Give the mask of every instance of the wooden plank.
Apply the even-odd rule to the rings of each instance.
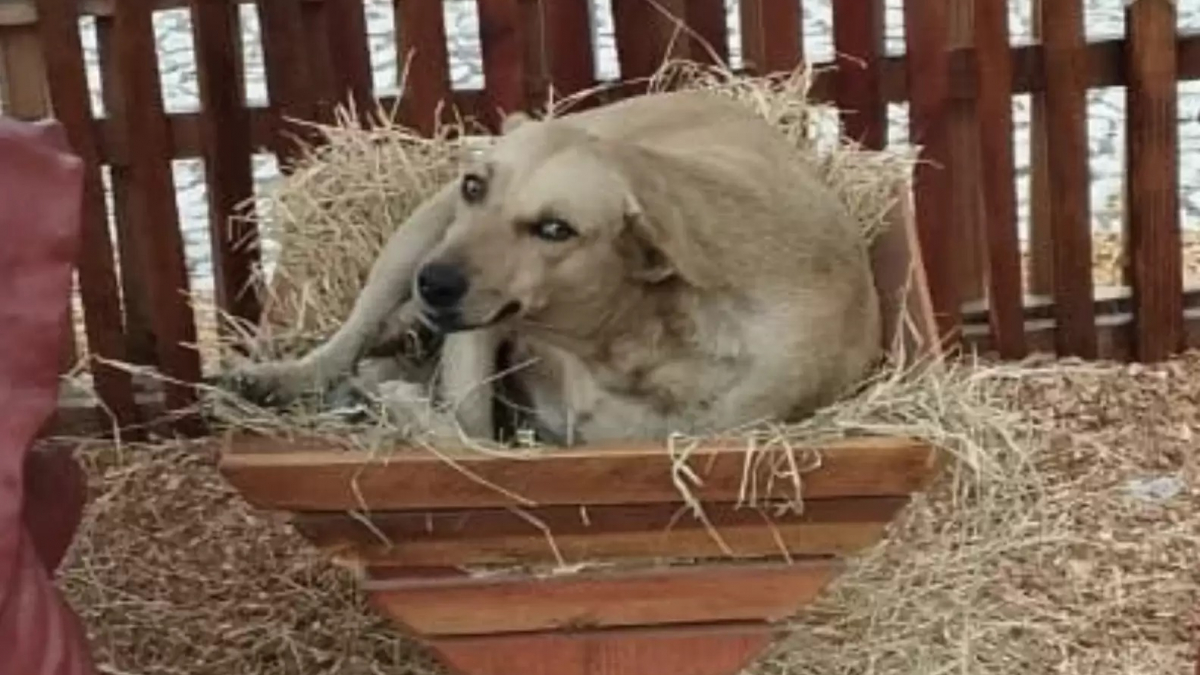
[[[750,72],[761,75],[778,72],[790,72],[800,65],[803,55],[801,22],[802,16],[799,0],[740,0],[740,28],[742,36],[742,47],[743,61]],[[857,0],[862,4],[869,4],[864,0]]]
[[[617,444],[539,452],[534,457],[496,458],[470,451],[443,450],[437,456],[429,452],[398,449],[383,462],[375,455],[337,447],[335,440],[279,440],[246,436],[232,440],[221,460],[220,469],[249,502],[263,508],[306,511],[384,510],[601,504],[680,503],[682,496],[672,478],[675,470],[669,450],[657,444]],[[803,493],[806,499],[870,496],[904,496],[926,484],[937,453],[922,443],[901,439],[871,438],[834,443],[816,450],[822,460],[821,470],[805,475]],[[738,440],[702,445],[689,452],[689,465],[703,483],[693,493],[705,501],[735,501],[740,498],[746,469],[746,444]],[[759,481],[760,498],[788,496],[788,487],[777,482],[768,492],[765,475],[788,457],[778,448],[758,448],[753,476]]]
[[[947,130],[949,155],[948,173],[952,176],[951,197],[951,231],[955,237],[957,293],[960,302],[984,297],[987,253],[985,244],[982,187],[983,182],[981,160],[978,150],[980,112],[990,115],[992,111],[979,106],[974,98],[951,101],[947,119],[949,126]],[[948,39],[950,47],[967,48],[973,47],[974,0],[954,0],[947,4]]]
[[[238,8],[224,0],[193,0],[192,19],[202,112],[201,119],[202,135],[206,142],[205,162],[215,294],[218,307],[230,315],[251,323],[257,322],[262,308],[254,280],[254,271],[260,261],[255,225],[234,216],[247,216],[246,205],[254,196],[249,115],[246,107]],[[230,334],[230,327],[223,317],[219,324],[224,334]]]
[[[626,629],[572,633],[548,633],[514,636],[492,636],[461,638],[439,638],[429,643],[445,663],[463,673],[479,675],[732,675],[749,666],[754,657],[769,646],[774,632],[768,624],[737,624],[720,630],[693,628]]]
[[[396,33],[398,42],[397,51],[400,61],[408,64],[402,69],[403,115],[405,122],[426,135],[431,135],[439,125],[438,110],[441,105],[450,105],[451,89],[446,29],[442,4],[418,0],[395,0]]]
[[[1093,358],[1096,353],[1095,319],[1093,311],[1092,248],[1088,184],[1089,178],[1085,85],[1084,14],[1081,0],[1058,0],[1041,3],[1045,76],[1048,83],[1045,99],[1046,136],[1049,201],[1048,209],[1053,251],[1054,294],[1058,311],[1058,351],[1061,355]]]
[[[1176,8],[1172,0],[1139,0],[1127,6],[1127,52],[1128,74],[1126,128],[1127,151],[1126,200],[1129,228],[1126,239],[1133,272],[1135,349],[1139,361],[1161,361],[1183,349],[1182,244],[1180,235],[1178,181],[1178,113],[1175,42]]]
[[[312,136],[308,131],[292,124],[287,120],[311,120],[316,118],[315,99],[308,89],[310,68],[301,7],[302,0],[257,0],[256,5],[260,26],[266,84],[268,93],[270,125],[269,134],[252,138],[255,145],[265,145],[272,148],[282,172],[289,173],[300,151],[294,137]],[[177,149],[181,146],[176,138]]]
[[[122,93],[125,101],[136,101],[138,105],[127,105],[121,123],[128,138],[138,140],[130,156],[129,168],[131,207],[137,210],[139,216],[132,221],[139,228],[134,237],[138,263],[142,268],[142,278],[152,280],[148,288],[151,322],[155,332],[159,369],[174,382],[166,384],[166,403],[169,410],[175,411],[191,407],[196,399],[194,389],[188,384],[200,380],[200,362],[196,348],[196,326],[187,298],[189,284],[170,162],[171,153],[170,136],[163,107],[149,0],[132,0],[118,6],[114,21],[115,61],[122,74]]]
[[[899,186],[895,203],[887,217],[884,230],[873,241],[870,252],[877,293],[880,300],[883,342],[900,362],[912,363],[922,358],[942,354],[943,348],[933,310],[913,210],[913,198],[910,190]]]
[[[952,206],[954,178],[946,168],[950,166],[949,103],[949,72],[946,52],[948,41],[948,0],[905,0],[904,7],[910,98],[910,140],[923,147],[922,162],[917,165],[915,176],[917,225],[935,313],[941,335],[949,337],[954,334],[959,324],[958,310],[960,302],[954,265],[957,255]]]
[[[107,360],[122,361],[126,358],[120,301],[100,170],[101,158],[97,155],[89,93],[76,14],[61,0],[39,0],[39,35],[43,44],[55,45],[44,53],[55,117],[63,124],[73,150],[84,162],[83,211],[81,254],[77,267],[86,332],[90,354]],[[90,365],[94,377],[96,392],[120,427],[130,427],[138,422],[131,377],[127,372],[94,361]],[[130,430],[127,437],[141,438],[140,431]]]
[[[1053,292],[1053,244],[1051,235],[1049,175],[1044,84],[1044,68],[1039,60],[1043,86],[1040,91],[1031,93],[1030,164],[1030,179],[1029,261],[1028,284],[1031,293],[1048,294]],[[1042,19],[1041,0],[1031,0],[1031,27],[1034,38],[1040,41],[1042,37]],[[1014,79],[1021,72],[1014,67]]]
[[[886,108],[881,89],[881,58],[884,34],[884,13],[882,4],[874,0],[833,0],[835,62],[838,70],[834,76],[833,97],[839,111],[843,134],[870,149],[881,149],[885,146],[887,129]]]
[[[690,50],[690,41],[683,27],[686,23],[688,0],[612,0],[612,12],[618,60],[621,80],[627,82],[643,82],[658,72],[668,60],[688,58]]]
[[[528,69],[532,66],[527,62],[529,36],[519,0],[477,0],[485,86],[485,96],[488,114],[484,121],[493,129],[499,129],[500,121],[508,114],[527,109],[527,87]]]
[[[300,7],[304,40],[302,53],[307,63],[308,80],[303,84],[313,102],[312,119],[329,124],[334,121],[334,109],[340,99],[334,64],[334,55],[331,51],[329,38],[330,30],[328,6],[325,2],[310,2],[300,1]]]
[[[751,558],[850,554],[877,542],[896,513],[908,500],[902,497],[817,500],[805,503],[804,513],[774,514],[762,509],[725,504],[705,504],[703,520],[678,504],[623,505],[587,507],[564,506],[519,510],[457,510],[430,512],[386,512],[355,515],[331,513],[300,514],[292,521],[301,534],[317,546],[338,557],[358,560],[367,565],[459,566],[483,564],[574,563],[637,558]]]
[[[976,119],[978,137],[977,156],[988,159],[981,166],[988,275],[989,317],[996,347],[1002,357],[1011,359],[1022,358],[1026,353],[1022,320],[1022,290],[1021,257],[1018,238],[1014,166],[1011,70],[1007,21],[1007,0],[975,0],[974,37],[977,59],[978,109],[985,113]]]
[[[495,578],[366,581],[362,584],[375,607],[413,632],[423,636],[488,635],[543,631],[730,622],[772,622],[784,620],[813,599],[842,567],[834,560],[816,560],[784,564],[752,564],[673,568],[644,571],[582,573],[546,578],[531,578],[525,575]]]
[[[367,27],[363,0],[322,0],[326,6],[329,53],[336,56],[332,61],[336,101],[343,106],[352,102],[359,114],[374,114],[375,106],[372,67],[367,38]]]
[[[591,13],[589,0],[556,0],[541,6],[543,27],[540,37],[544,42],[548,63],[549,75],[556,99],[587,90],[596,84],[594,54],[590,31]]]
[[[33,121],[44,117],[49,108],[49,98],[46,82],[46,69],[37,27],[31,25],[11,28],[0,28],[0,70],[5,74],[1,83],[0,99],[3,103],[3,114],[20,120]]]
[[[724,0],[688,0],[686,6],[686,21],[690,32],[688,36],[691,60],[710,65],[729,66],[729,43],[726,8]]]
[[[126,357],[130,362],[142,365],[155,365],[157,350],[149,315],[148,282],[139,277],[143,271],[138,263],[134,239],[139,227],[131,222],[138,217],[138,212],[130,206],[129,173],[127,166],[109,165],[110,188],[120,267],[121,294],[124,309]],[[95,17],[99,66],[101,73],[101,95],[108,118],[119,120],[124,118],[124,101],[122,96],[120,71],[115,62],[115,47],[113,41],[113,20],[111,16]]]

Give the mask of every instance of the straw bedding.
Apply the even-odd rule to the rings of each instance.
[[[818,601],[796,617],[793,634],[749,670],[750,674],[955,673],[978,675],[1190,673],[1191,639],[1200,606],[1200,468],[1190,447],[1200,426],[1200,355],[1191,355],[1157,369],[1055,362],[1009,365],[963,362],[914,369],[902,359],[889,364],[858,394],[797,425],[757,430],[763,440],[798,444],[860,433],[909,435],[931,440],[957,458],[937,485],[898,518],[884,542],[858,556]],[[103,673],[172,673],[440,673],[425,654],[364,608],[350,572],[335,568],[276,518],[251,510],[216,473],[211,449],[170,443],[154,446],[91,446],[84,450],[94,492],[85,522],[61,582],[89,628]],[[260,356],[294,354],[333,328],[350,306],[374,251],[405,214],[451,173],[459,141],[418,139],[391,125],[363,132],[349,125],[324,130],[331,141],[263,203],[264,225],[283,247],[271,301],[278,315],[255,340]],[[872,236],[891,202],[885,191],[910,175],[911,155],[864,152],[821,134],[817,120],[830,112],[804,102],[808,73],[765,82],[685,66],[665,72],[661,81],[719,90],[745,101],[777,123],[817,163]],[[356,434],[375,441],[398,432],[373,415],[357,421],[327,410],[262,411],[220,395],[209,410],[223,425],[264,430]],[[803,478],[793,486],[802,500]]]

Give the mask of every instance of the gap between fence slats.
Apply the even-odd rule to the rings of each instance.
[[[299,152],[295,139],[309,134],[288,121],[313,119],[316,113],[315,104],[309,88],[309,67],[303,18],[301,14],[301,0],[257,0],[256,5],[260,27],[266,85],[272,123],[265,137],[251,137],[272,149],[282,173],[289,173]]]
[[[134,104],[127,105],[121,123],[128,138],[136,138],[137,142],[131,145],[129,168],[130,205],[137,213],[134,236],[137,264],[141,266],[143,279],[149,279],[148,292],[151,323],[155,331],[159,370],[170,380],[164,383],[166,407],[171,412],[194,405],[196,392],[188,383],[198,381],[200,374],[199,354],[196,348],[196,328],[188,297],[190,287],[172,177],[170,133],[164,112],[150,6],[144,1],[118,4],[114,22],[114,38],[116,63],[120,70],[123,99]],[[180,430],[193,430],[193,418],[180,420]]]
[[[960,301],[957,293],[954,262],[959,254],[952,218],[953,178],[949,171],[949,72],[946,48],[948,37],[948,0],[904,0],[910,107],[910,140],[923,148],[922,159],[915,171],[916,210],[918,230],[936,317],[942,337],[950,336],[957,328]]]
[[[192,18],[202,113],[199,121],[206,146],[204,155],[209,213],[213,277],[218,308],[232,317],[251,323],[257,322],[261,309],[259,295],[253,284],[255,267],[259,263],[257,230],[251,222],[233,216],[248,215],[244,210],[254,194],[250,124],[244,93],[241,34],[238,7],[223,0],[193,0]],[[218,324],[225,334],[236,334],[222,317]]]
[[[1127,8],[1127,82],[1126,129],[1127,153],[1126,198],[1128,259],[1131,263],[1134,298],[1134,344],[1138,361],[1160,361],[1183,349],[1182,246],[1179,228],[1178,141],[1178,115],[1175,42],[1176,8],[1171,0],[1140,0]]]
[[[1082,0],[1055,0],[1041,3],[1045,78],[1050,84],[1045,95],[1046,151],[1049,225],[1053,259],[1053,286],[1057,312],[1057,342],[1059,355],[1093,358],[1097,351],[1093,292],[1086,106],[1086,57]]]
[[[1014,175],[1012,81],[1007,20],[1007,0],[975,0],[973,32],[976,50],[978,110],[983,113],[976,118],[978,142],[971,150],[984,160],[981,167],[983,216],[986,239],[989,320],[995,348],[1003,358],[1022,358],[1027,352],[1023,324],[1021,260],[1018,238]]]
[[[439,105],[448,107],[452,104],[446,28],[442,4],[419,0],[396,0],[395,5],[398,69],[403,89],[401,100],[402,119],[423,134],[430,135],[437,126]]]
[[[947,130],[949,154],[947,170],[952,177],[951,204],[952,227],[957,251],[955,275],[958,300],[964,302],[985,297],[986,249],[983,228],[981,159],[978,153],[979,115],[993,112],[978,105],[977,100],[972,97],[952,100],[947,118],[949,126]],[[951,0],[947,5],[947,30],[949,46],[953,48],[969,48],[973,46],[974,0]]]
[[[758,74],[792,71],[801,61],[803,53],[800,0],[741,0],[740,12],[743,58],[749,71]],[[875,0],[855,0],[861,3],[872,2]]]
[[[88,86],[84,67],[83,52],[74,7],[64,0],[39,0],[39,32],[42,44],[54,46],[44,52],[55,117],[64,127],[71,145],[84,164],[81,252],[77,265],[88,346],[91,356],[122,362],[126,357],[121,307],[100,168],[101,160],[97,154]],[[132,380],[128,373],[93,361],[91,365],[96,393],[113,416],[116,424],[125,427],[138,423]],[[136,430],[130,430],[127,436],[136,439],[142,435]]]
[[[833,0],[834,42],[837,69],[834,76],[833,99],[838,108],[843,134],[870,149],[881,150],[886,144],[886,108],[881,89],[881,57],[884,33],[884,8],[881,0]]]

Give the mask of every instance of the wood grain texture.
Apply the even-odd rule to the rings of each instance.
[[[887,119],[881,84],[881,63],[884,33],[884,13],[882,4],[873,0],[833,0],[835,62],[837,67],[834,77],[833,97],[839,111],[843,134],[870,149],[882,149],[886,143]]]
[[[493,564],[578,563],[641,558],[784,558],[790,556],[847,555],[879,541],[884,529],[907,500],[902,497],[818,500],[807,501],[802,514],[724,504],[705,504],[702,519],[680,504],[660,504],[581,507],[569,506],[528,509],[444,510],[433,512],[390,512],[359,514],[312,513],[296,515],[292,523],[304,537],[329,554],[371,565],[436,567]]]
[[[1184,348],[1182,253],[1180,231],[1178,144],[1178,100],[1175,41],[1177,9],[1171,0],[1140,0],[1127,7],[1127,68],[1128,78],[1126,112],[1127,170],[1126,182],[1127,242],[1134,295],[1134,341],[1137,360],[1147,362],[1162,361]]]
[[[520,0],[476,0],[479,18],[481,46],[485,84],[486,115],[484,121],[491,129],[498,129],[504,116],[527,108],[527,89],[529,70],[532,66],[528,61],[530,35]]]
[[[170,162],[171,155],[170,134],[163,106],[149,0],[132,0],[118,6],[114,19],[115,62],[122,75],[122,93],[125,101],[136,101],[137,105],[127,105],[120,121],[128,138],[137,140],[129,157],[130,205],[139,212],[133,221],[139,229],[135,234],[137,261],[142,268],[141,278],[150,280],[148,294],[151,322],[155,332],[159,369],[174,381],[165,385],[166,407],[172,411],[190,407],[195,401],[195,391],[188,383],[197,382],[200,375],[199,355],[195,349],[196,328],[187,297],[190,288]]]
[[[953,213],[954,176],[946,169],[951,165],[950,125],[949,66],[947,55],[949,32],[948,0],[905,0],[904,9],[910,107],[910,141],[923,147],[922,158],[915,171],[916,209],[917,226],[939,333],[946,338],[955,335],[959,325],[959,309],[958,280],[955,274],[955,262],[960,254],[956,247]]]
[[[198,79],[202,109],[201,126],[206,145],[204,159],[207,190],[214,287],[218,307],[229,315],[253,324],[257,322],[262,309],[258,291],[254,283],[254,271],[260,260],[256,228],[243,217],[250,215],[245,206],[254,195],[251,155],[250,119],[245,102],[240,24],[237,7],[224,0],[193,0],[192,19]],[[224,334],[231,335],[231,327],[222,317],[220,328]]]
[[[397,50],[402,66],[403,87],[402,108],[404,121],[426,135],[431,135],[439,123],[438,111],[440,106],[451,104],[451,89],[446,29],[442,4],[419,0],[395,0]]]
[[[841,569],[841,564],[832,560],[814,560],[783,564],[752,564],[670,568],[616,572],[594,572],[539,578],[522,575],[482,578],[366,581],[362,584],[373,605],[393,620],[420,636],[488,635],[542,631],[735,622],[776,622],[787,618],[813,599]]]
[[[84,163],[81,255],[77,265],[88,346],[92,354],[120,362],[126,358],[123,318],[103,186],[100,173],[101,158],[98,154],[81,41],[73,8],[62,0],[38,0],[40,19],[38,26],[41,43],[56,45],[44,54],[56,119],[63,124],[73,150]],[[129,427],[139,421],[134,401],[132,380],[128,372],[93,362],[91,366],[97,393],[120,427]],[[141,437],[140,431],[132,430],[133,437]]]
[[[301,152],[294,139],[310,133],[294,125],[291,121],[316,119],[315,99],[308,86],[310,68],[306,47],[306,35],[301,6],[302,0],[259,0],[255,3],[259,20],[265,76],[270,108],[258,116],[268,123],[254,126],[254,112],[251,113],[251,136],[255,145],[266,145],[275,154],[281,171],[286,174],[291,172],[293,163]],[[255,128],[262,128],[264,133],[254,133]],[[181,146],[176,138],[176,148]]]
[[[978,143],[974,153],[987,160],[981,163],[983,215],[986,239],[989,318],[997,350],[1003,358],[1016,359],[1027,355],[1022,314],[1022,263],[1018,239],[1013,141],[1012,81],[1007,20],[1007,0],[975,0],[973,28],[977,69],[977,123]]]
[[[768,624],[740,624],[717,630],[703,630],[691,628],[632,629],[565,634],[547,633],[519,636],[498,636],[436,639],[428,642],[445,663],[460,672],[478,675],[733,675],[749,665],[755,657],[769,646],[774,633]]]
[[[688,58],[690,51],[690,37],[682,27],[686,25],[687,9],[687,0],[612,0],[612,14],[621,81],[642,81],[656,73],[667,60]]]
[[[1046,149],[1048,188],[1048,210],[1053,251],[1053,285],[1057,311],[1057,350],[1060,355],[1094,358],[1097,351],[1093,305],[1092,257],[1085,82],[1084,16],[1082,0],[1055,0],[1041,3],[1045,77],[1048,84],[1045,97]]]
[[[799,0],[741,0],[740,13],[743,59],[749,71],[758,74],[792,71],[801,63],[803,56],[801,21],[802,15]]]
[[[659,445],[598,445],[538,453],[536,458],[496,458],[469,451],[442,450],[439,457],[429,452],[396,450],[385,462],[362,452],[337,448],[328,441],[285,441],[239,436],[222,456],[220,470],[251,504],[265,508],[302,511],[384,510],[604,504],[677,503],[683,499],[673,480],[673,461],[667,449]],[[831,443],[820,449],[821,468],[804,476],[805,499],[869,496],[905,496],[927,484],[937,453],[921,442],[888,438],[864,438]],[[703,483],[691,491],[702,501],[737,501],[742,495],[747,450],[741,440],[723,444],[706,444],[689,451],[689,465]],[[749,477],[758,481],[759,499],[788,494],[778,482],[769,492],[764,482],[775,462],[787,461],[779,449],[760,447],[756,452],[759,458]]]

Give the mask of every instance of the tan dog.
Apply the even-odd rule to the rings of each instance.
[[[551,440],[565,443],[662,437],[671,432],[718,432],[756,421],[795,419],[849,391],[864,375],[881,350],[879,310],[865,243],[858,225],[777,130],[740,103],[712,94],[692,92],[648,95],[553,120],[510,119],[500,140],[413,214],[384,247],[348,320],[329,341],[298,361],[256,365],[240,375],[250,389],[286,397],[346,375],[388,324],[405,323],[396,316],[417,314],[444,334],[441,392],[455,404],[468,435],[490,437],[492,384],[479,384],[493,372],[498,344],[512,343],[515,361],[532,363],[511,377],[531,401],[538,428]]]

